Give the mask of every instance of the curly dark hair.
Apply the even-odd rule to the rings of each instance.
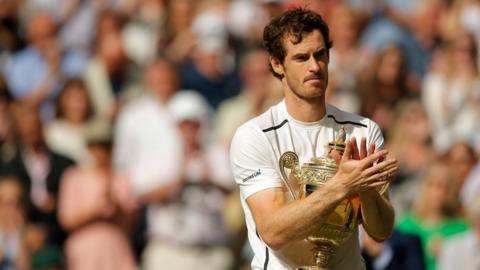
[[[283,41],[286,36],[292,37],[294,45],[300,43],[306,33],[310,33],[316,30],[320,31],[325,41],[327,49],[329,49],[333,46],[329,36],[329,29],[327,24],[320,15],[313,11],[302,8],[296,8],[290,10],[275,18],[264,28],[263,39],[264,46],[269,54],[283,63],[286,55],[286,51],[284,47]],[[280,79],[283,77],[274,71],[270,63],[269,65],[270,70],[274,76]]]

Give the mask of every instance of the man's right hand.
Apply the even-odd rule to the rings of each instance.
[[[372,154],[360,160],[355,160],[354,155],[354,140],[346,141],[346,149],[340,161],[338,171],[333,180],[328,183],[339,185],[344,192],[345,197],[369,190],[386,184],[391,178],[390,176],[394,174],[398,171],[398,163],[396,159],[391,158],[381,161],[384,157],[388,154],[388,150],[382,150]],[[382,162],[378,162],[375,164],[377,160]]]

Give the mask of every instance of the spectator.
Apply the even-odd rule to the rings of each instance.
[[[446,156],[446,160],[450,167],[454,177],[457,187],[461,190],[463,187],[468,176],[477,162],[477,157],[473,149],[469,144],[458,142],[453,144],[447,152]]]
[[[192,89],[199,92],[209,103],[209,104],[215,111],[222,101],[239,93],[239,87],[240,83],[234,73],[232,61],[227,61],[234,58],[231,54],[228,42],[228,31],[226,23],[225,12],[221,6],[210,6],[196,16],[192,24],[192,31],[194,32],[197,42],[191,54],[191,60],[183,63],[180,67],[181,84],[183,89]],[[214,1],[209,3],[213,5]]]
[[[387,147],[390,151],[391,155],[398,159],[400,168],[395,180],[391,182],[390,191],[390,197],[396,212],[397,217],[402,216],[406,211],[411,209],[414,200],[419,193],[417,192],[426,167],[436,154],[431,148],[430,140],[431,134],[427,116],[420,102],[416,100],[407,100],[400,103],[393,113],[394,117],[393,122],[387,135]]]
[[[167,1],[167,11],[163,34],[160,38],[159,50],[164,53],[169,60],[175,63],[182,63],[188,58],[195,44],[195,36],[191,30],[191,26],[198,3],[197,1],[183,0],[178,0],[174,1]]]
[[[265,51],[258,49],[253,49],[245,54],[240,65],[239,75],[243,85],[242,89],[240,94],[224,101],[220,104],[215,125],[217,139],[226,145],[229,145],[231,139],[236,129],[245,121],[254,116],[258,115],[274,102],[278,102],[277,96],[281,95],[281,91],[275,87],[277,82],[272,80],[268,68],[268,55]]]
[[[345,5],[336,5],[333,10],[330,23],[331,27],[332,41],[335,43],[330,52],[329,77],[329,90],[327,90],[327,101],[343,110],[355,113],[360,113],[360,100],[357,91],[359,75],[365,64],[362,58],[363,54],[358,45],[357,40],[359,33],[359,18],[354,10]]]
[[[114,186],[122,185],[127,181],[113,171],[111,164],[111,151],[112,135],[109,125],[102,123],[97,123],[89,126],[87,133],[88,148],[92,156],[92,163],[85,167],[76,167],[67,171],[62,179],[59,197],[59,219],[64,229],[70,232],[65,247],[68,269],[74,270],[78,269],[87,270],[103,269],[108,270],[132,270],[136,268],[132,252],[129,246],[128,239],[123,233],[120,226],[121,222],[134,207],[132,198],[122,202],[115,192]]]
[[[362,233],[363,239],[362,255],[365,260],[366,268],[368,270],[403,270],[410,269],[421,270],[425,269],[424,257],[420,239],[417,235],[404,233],[394,230],[392,235],[385,242],[381,243],[377,242],[366,233]]]
[[[155,241],[148,246],[145,256],[145,269],[160,269],[164,268],[175,269],[228,269],[231,265],[233,259],[228,246],[230,237],[222,220],[223,203],[226,196],[233,187],[228,162],[227,153],[223,147],[217,147],[204,137],[210,132],[209,126],[210,110],[205,100],[198,94],[192,91],[181,91],[174,96],[169,104],[170,111],[175,119],[184,145],[185,159],[182,163],[181,183],[176,193],[171,193],[171,199],[164,205],[170,209],[170,223],[176,227],[176,237],[167,238],[162,241]]]
[[[9,177],[4,177],[0,179],[0,244],[0,268],[8,270],[13,269],[26,269],[28,262],[22,252],[23,231],[25,228],[25,207],[22,187],[17,179]]]
[[[436,59],[436,67],[425,77],[422,95],[423,102],[431,122],[434,134],[436,134],[433,141],[436,150],[442,153],[446,151],[455,141],[465,141],[473,145],[480,141],[480,134],[475,127],[476,120],[480,115],[480,81],[478,64],[476,60],[478,56],[476,44],[471,34],[464,32],[459,32],[451,46],[445,47],[436,56],[441,59]]]
[[[92,111],[91,104],[89,100],[88,91],[83,80],[79,79],[68,79],[65,83],[56,101],[56,119],[46,124],[45,135],[46,142],[49,148],[58,153],[73,159],[76,163],[86,165],[89,161],[89,155],[86,144],[85,131],[87,125],[92,115]]]
[[[24,47],[24,42],[19,33],[21,23],[19,18],[16,16],[20,5],[18,1],[10,0],[0,2],[0,71],[5,71],[6,67],[12,56],[14,54]]]
[[[137,67],[126,57],[123,45],[122,32],[124,22],[120,15],[111,11],[105,11],[100,15],[97,27],[97,34],[94,49],[94,54],[89,61],[85,71],[84,77],[92,104],[95,117],[109,120],[113,120],[119,109],[122,94],[132,87],[136,81],[137,72]]]
[[[147,238],[147,245],[143,257],[143,262],[147,270],[151,260],[155,260],[155,256],[147,256],[149,248],[159,242],[175,239],[178,235],[177,231],[178,225],[171,217],[175,215],[176,207],[168,203],[177,196],[177,193],[181,187],[181,172],[184,158],[182,142],[174,121],[167,110],[167,105],[171,97],[178,88],[178,81],[172,65],[164,59],[157,59],[146,68],[144,78],[144,95],[126,106],[121,112],[116,123],[114,153],[115,169],[125,173],[129,179],[134,193],[139,202],[147,206],[146,219],[146,232],[141,231]]]
[[[37,12],[33,14],[28,22],[28,46],[13,56],[6,70],[6,77],[11,93],[14,98],[23,100],[34,106],[42,105],[42,119],[50,119],[53,115],[53,106],[51,106],[52,101],[58,93],[60,80],[65,76],[71,76],[80,75],[83,71],[85,60],[84,56],[79,55],[75,53],[62,51],[63,50],[55,35],[57,27],[53,19],[48,13]],[[25,77],[29,78],[27,81]]]
[[[14,157],[16,149],[13,137],[11,123],[11,118],[9,108],[12,99],[5,81],[0,76],[0,176],[4,169],[5,164],[9,162]]]
[[[12,112],[15,131],[15,136],[18,140],[19,146],[14,158],[5,165],[5,174],[14,176],[20,180],[27,195],[27,221],[43,225],[46,229],[47,237],[47,242],[59,246],[63,243],[64,237],[64,233],[59,226],[57,218],[57,197],[60,180],[65,169],[72,165],[74,161],[53,152],[45,145],[42,132],[42,123],[38,111],[22,103],[15,103],[12,107]]]
[[[378,123],[382,130],[388,130],[393,117],[391,108],[393,108],[400,100],[408,95],[410,91],[407,84],[407,72],[405,60],[402,50],[396,46],[392,46],[384,49],[378,56],[376,63],[371,70],[372,74],[363,74],[361,82],[359,84],[359,93],[362,103],[361,114],[367,116]]]
[[[417,193],[413,209],[398,220],[397,229],[401,232],[414,234],[420,237],[425,256],[426,270],[435,270],[438,257],[444,240],[456,234],[464,232],[468,229],[468,225],[466,221],[460,218],[459,203],[454,180],[448,165],[440,161],[434,161],[429,165],[418,193]]]
[[[453,269],[464,270],[472,270],[480,268],[480,197],[478,193],[476,197],[471,204],[465,206],[468,211],[468,217],[471,222],[472,226],[471,230],[470,230],[464,234],[452,237],[445,242],[440,253],[439,259],[438,270],[445,270]]]

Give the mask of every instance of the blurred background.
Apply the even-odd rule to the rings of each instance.
[[[329,24],[334,46],[330,53],[330,77],[326,101],[345,110],[371,118],[381,126],[390,154],[399,160],[401,169],[390,189],[390,196],[396,210],[396,228],[391,238],[381,244],[361,233],[362,250],[368,269],[480,269],[480,128],[477,124],[480,114],[479,46],[480,42],[480,0],[230,0],[0,0],[0,269],[248,269],[252,255],[248,244],[237,188],[232,178],[228,158],[230,140],[237,127],[282,99],[281,84],[268,72],[268,56],[262,48],[262,28],[273,17],[294,6],[305,6],[320,13]]]

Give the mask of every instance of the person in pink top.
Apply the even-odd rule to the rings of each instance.
[[[110,128],[103,125],[92,125],[87,132],[88,147],[93,159],[91,166],[73,168],[66,172],[62,180],[59,199],[59,220],[64,229],[70,232],[69,236],[65,244],[65,252],[67,269],[74,270],[78,269],[85,270],[94,269],[113,270],[126,270],[137,269],[133,254],[121,225],[135,208],[135,204],[126,186],[127,180],[113,173],[110,162],[111,134]]]

